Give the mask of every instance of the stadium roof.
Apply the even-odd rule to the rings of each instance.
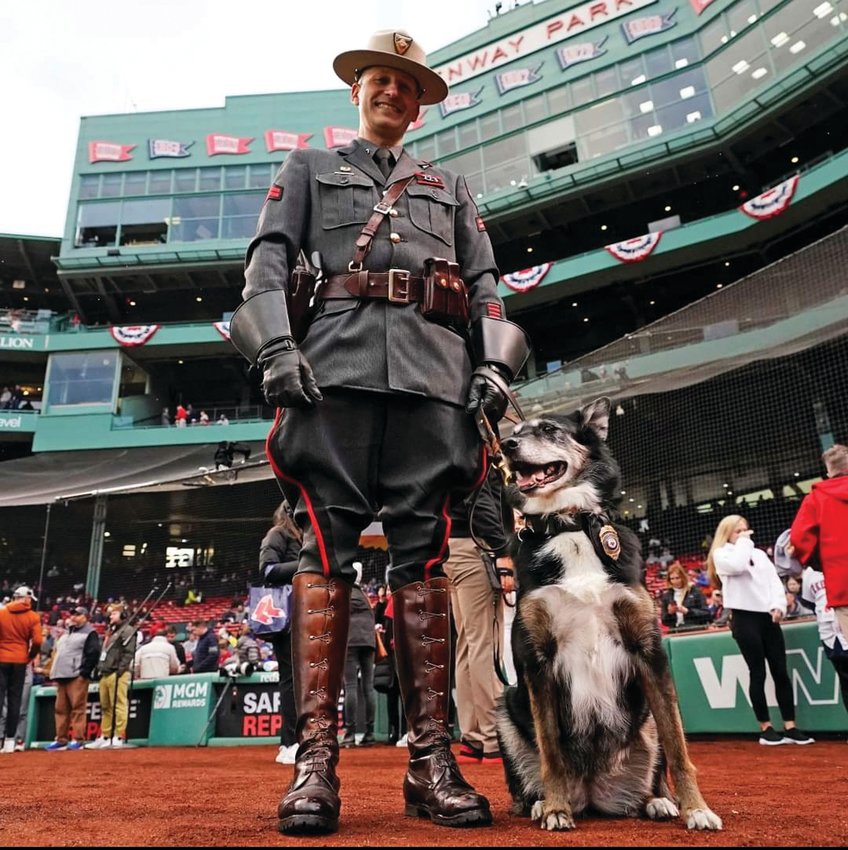
[[[149,492],[160,492],[249,482],[271,478],[273,474],[264,452],[264,445],[260,440],[239,444],[250,449],[249,458],[243,461],[238,451],[230,469],[215,470],[215,453],[219,444],[50,452],[0,463],[0,507],[44,504],[106,494]]]

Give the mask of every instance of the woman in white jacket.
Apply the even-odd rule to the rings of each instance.
[[[774,565],[764,551],[756,549],[751,538],[752,532],[745,518],[738,515],[730,515],[721,520],[716,530],[707,560],[708,573],[714,587],[722,588],[725,607],[731,609],[731,632],[749,669],[749,697],[761,731],[758,743],[765,745],[809,744],[815,741],[796,727],[792,686],[787,671],[784,637],[779,624],[786,612],[785,590]],[[784,729],[782,734],[776,732],[771,723],[765,694],[766,662],[771,673]]]

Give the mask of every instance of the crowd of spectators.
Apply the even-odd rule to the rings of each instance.
[[[4,385],[0,391],[0,410],[33,410],[35,409],[31,401],[25,394],[20,384],[14,384],[12,385]]]
[[[705,564],[706,551],[712,542],[708,535],[702,542],[701,551],[676,555],[669,540],[651,537],[645,542],[644,579],[646,586],[656,602],[658,616],[664,633],[720,628],[729,626],[730,610],[724,607],[722,589],[712,587]],[[801,602],[801,583],[793,576],[782,577],[786,595],[787,611],[785,619],[813,616],[813,612]],[[767,546],[764,551],[769,557],[773,557],[773,547]]]

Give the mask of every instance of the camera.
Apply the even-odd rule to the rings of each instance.
[[[244,676],[249,676],[256,670],[256,665],[248,661],[242,662],[234,659],[229,661],[219,668],[219,675],[226,677],[235,679]]]

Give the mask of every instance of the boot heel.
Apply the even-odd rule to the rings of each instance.
[[[429,818],[430,816],[426,810],[416,805],[407,803],[404,811],[405,816],[412,817]]]

